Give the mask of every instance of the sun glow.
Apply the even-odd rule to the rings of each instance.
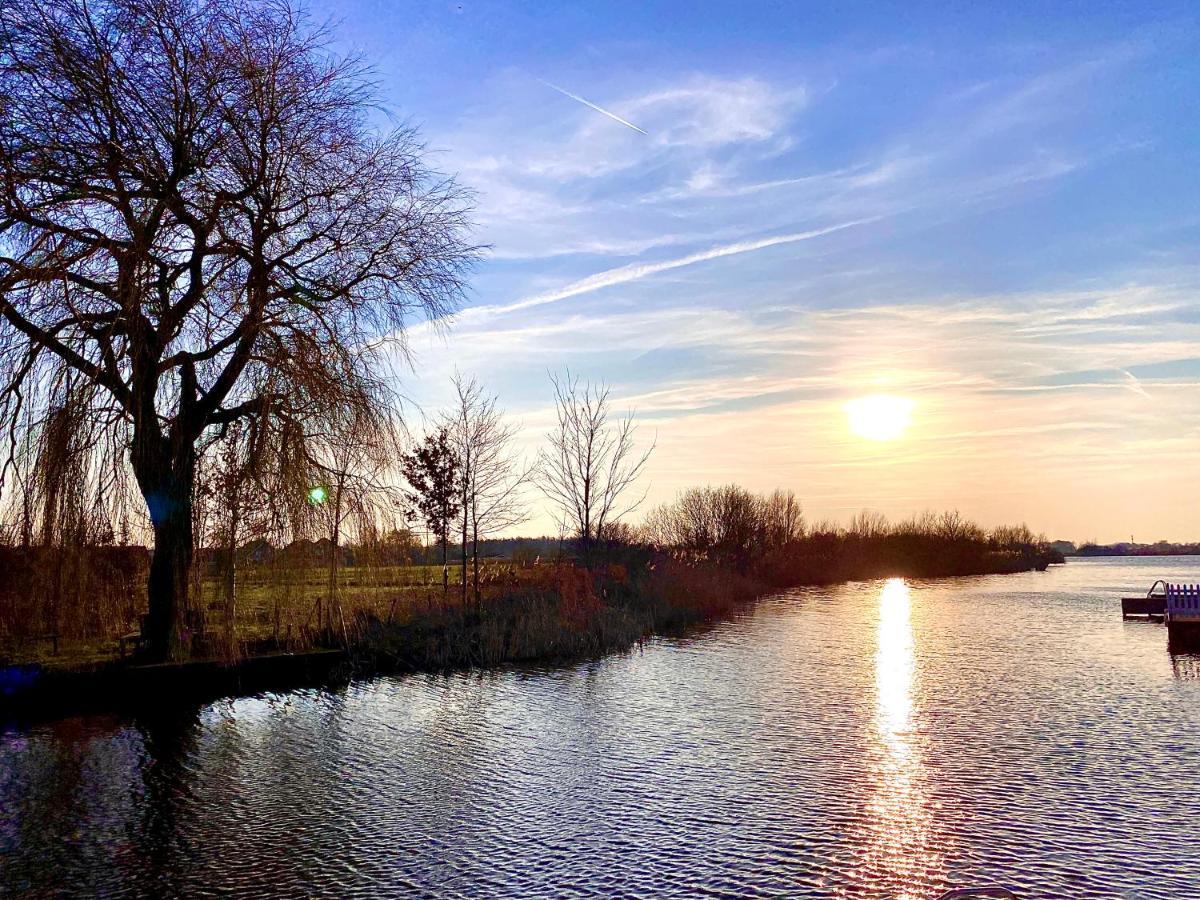
[[[844,407],[851,431],[863,438],[876,441],[889,441],[900,437],[908,429],[915,404],[911,399],[885,394],[875,394],[854,399],[846,403]]]

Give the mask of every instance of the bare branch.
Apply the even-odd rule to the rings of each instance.
[[[645,493],[635,497],[630,492],[642,474],[654,446],[638,453],[634,439],[635,426],[632,412],[614,424],[610,421],[609,388],[582,382],[568,371],[561,376],[551,375],[558,424],[548,437],[549,447],[539,454],[540,487],[547,498],[557,507],[563,524],[573,531],[586,547],[605,534],[606,529],[637,508],[645,498]]]

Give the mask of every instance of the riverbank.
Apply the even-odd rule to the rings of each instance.
[[[626,550],[625,561],[590,570],[574,566],[556,567],[551,584],[505,595],[483,605],[449,606],[418,612],[403,622],[369,622],[357,652],[373,668],[418,671],[536,661],[564,661],[624,650],[651,636],[678,633],[693,625],[723,618],[748,601],[788,588],[895,577],[929,578],[1026,572],[1062,560],[1049,553],[987,553],[971,556],[948,554],[939,559],[868,557],[844,547],[817,557],[791,557],[765,561],[745,571],[704,561],[691,563],[672,554],[647,554]]]
[[[12,665],[0,669],[0,715],[9,720],[42,719],[79,711],[130,710],[313,685],[344,683],[352,678],[399,672],[434,671],[528,663],[563,663],[628,650],[649,637],[679,634],[700,623],[720,620],[753,599],[790,587],[899,576],[925,578],[960,575],[1001,574],[1047,567],[1050,557],[983,553],[970,562],[948,554],[938,563],[864,558],[851,551],[815,559],[766,562],[746,572],[642,548],[623,548],[620,561],[586,567],[574,564],[545,565],[518,586],[475,601],[414,604],[382,617],[368,611],[355,615],[338,635],[325,635],[320,646],[292,652],[265,645],[235,663],[206,659],[174,664],[143,665],[134,660],[70,666]]]

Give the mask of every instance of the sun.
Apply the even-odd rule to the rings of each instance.
[[[854,399],[846,403],[844,407],[851,431],[863,438],[876,441],[889,441],[901,437],[909,426],[915,402],[910,399],[887,394],[875,394]]]

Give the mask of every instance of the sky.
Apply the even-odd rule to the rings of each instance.
[[[522,451],[535,453],[553,414],[548,373],[563,370],[611,386],[614,408],[634,411],[640,444],[655,447],[646,471],[647,508],[693,485],[736,482],[754,490],[794,489],[810,521],[841,520],[867,508],[895,518],[953,507],[986,525],[1023,521],[1054,539],[1200,540],[1200,9],[1189,3],[824,4],[774,3],[422,3],[313,0],[311,15],[336,24],[335,50],[359,53],[375,69],[381,100],[377,121],[417,125],[435,166],[476,192],[476,240],[488,246],[463,309],[445,331],[417,325],[409,334],[415,361],[401,384],[415,429],[447,402],[453,371],[476,376],[520,425]],[[846,404],[877,393],[897,398],[909,415],[909,426],[889,441],[865,438],[852,428]],[[528,533],[553,532],[552,518],[535,491]]]

